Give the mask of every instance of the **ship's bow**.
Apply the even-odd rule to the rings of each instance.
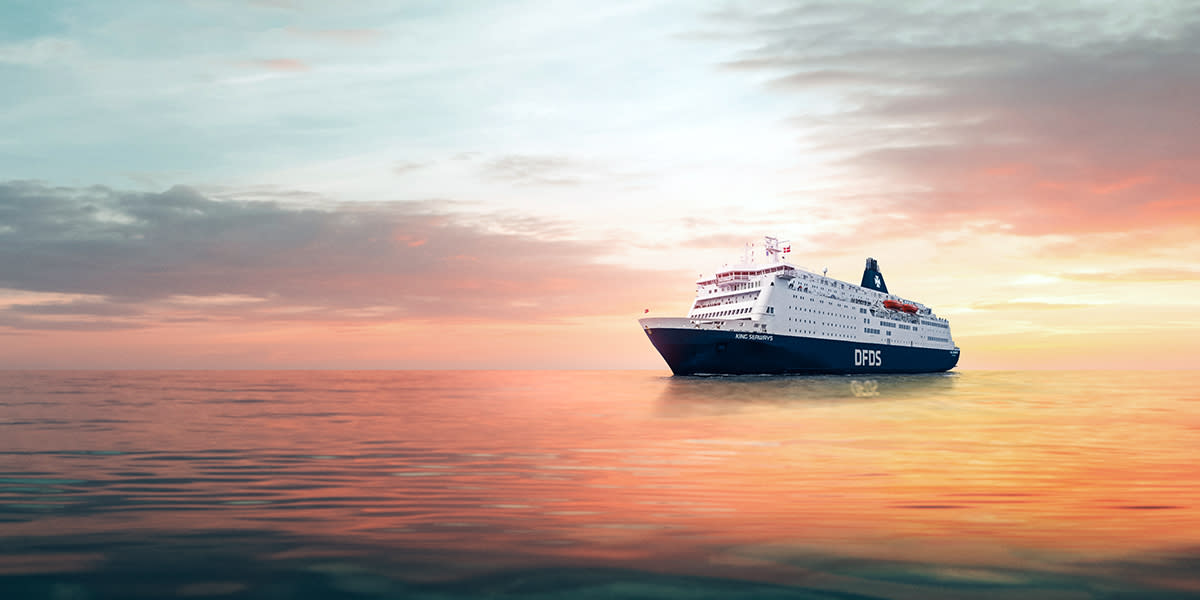
[[[664,359],[673,373],[677,375],[693,374],[699,347],[700,331],[693,328],[690,320],[682,318],[642,318],[639,322],[651,343]]]

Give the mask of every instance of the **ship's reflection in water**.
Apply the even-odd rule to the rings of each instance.
[[[874,377],[670,377],[648,372],[0,373],[0,598],[119,598],[134,597],[311,598],[991,598],[1186,597],[1200,593],[1200,492],[1196,448],[1200,448],[1199,374],[974,372]]]
[[[734,412],[759,403],[785,407],[790,404],[815,405],[823,403],[843,403],[856,400],[875,400],[936,399],[953,393],[959,373],[947,373],[861,376],[824,375],[820,376],[689,376],[664,378],[662,391],[658,398],[661,415],[686,414],[690,412]]]

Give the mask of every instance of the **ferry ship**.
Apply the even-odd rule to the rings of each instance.
[[[729,266],[697,281],[697,295],[687,317],[643,318],[638,322],[675,375],[712,374],[836,374],[944,372],[957,366],[960,350],[953,342],[949,322],[924,305],[889,292],[877,261],[868,257],[860,285],[817,274],[783,260],[791,245],[767,236],[764,246],[766,262],[755,264],[748,249],[739,265]]]

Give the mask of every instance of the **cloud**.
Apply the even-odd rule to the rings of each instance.
[[[42,37],[38,38],[0,45],[0,64],[8,64],[33,67],[71,63],[81,58],[84,54],[82,49],[76,41],[70,39],[55,37]]]
[[[1058,278],[1084,282],[1137,282],[1143,283],[1157,282],[1189,282],[1200,281],[1200,271],[1187,268],[1146,268],[1116,271],[1059,273]]]
[[[299,10],[299,3],[295,0],[251,0],[249,4],[266,7],[290,10],[292,11]]]
[[[696,249],[724,249],[734,252],[748,243],[761,241],[747,235],[718,233],[713,234],[690,237],[678,242],[664,245],[668,247],[675,246]]]
[[[301,38],[345,44],[362,44],[376,42],[384,37],[383,30],[364,28],[342,29],[308,29],[296,27],[289,27],[284,30],[293,35]]]
[[[107,301],[74,300],[67,302],[52,302],[32,304],[14,304],[7,307],[7,312],[30,315],[115,316],[130,316],[140,314],[142,311],[130,305]]]
[[[303,72],[311,70],[311,65],[304,61],[298,59],[288,58],[273,58],[271,59],[260,59],[241,61],[240,64],[244,66],[259,69],[276,72]]]
[[[291,205],[275,201],[217,200],[181,185],[160,193],[125,192],[102,187],[80,188],[53,187],[33,182],[8,182],[0,187],[0,287],[21,291],[72,295],[47,302],[18,302],[0,310],[4,326],[62,328],[86,322],[88,327],[133,327],[183,318],[355,321],[392,321],[442,319],[461,321],[550,321],[566,317],[626,312],[685,283],[653,272],[599,263],[609,245],[572,241],[529,232],[557,231],[560,225],[520,216],[446,213],[443,203],[415,202],[360,204]]]
[[[1194,98],[1200,97],[1200,15],[1183,4],[1157,3],[1149,7],[1026,8],[969,5],[930,8],[902,3],[801,3],[759,12],[730,10],[714,16],[726,31],[739,34],[749,49],[723,68],[767,73],[767,89],[796,96],[799,115],[791,121],[822,149],[840,154],[863,189],[875,190],[867,201],[878,214],[901,214],[922,228],[975,224],[1018,235],[1087,234],[1162,227],[1200,227],[1200,121],[1195,118]]]
[[[971,309],[990,311],[1026,311],[1057,310],[1087,308],[1097,306],[1092,304],[1069,303],[1030,301],[1010,301],[998,303],[974,303],[970,305]]]
[[[429,161],[420,162],[414,161],[398,161],[393,164],[392,171],[398,175],[404,175],[414,171],[420,170],[431,166],[433,163]]]
[[[519,185],[577,185],[583,182],[579,164],[564,157],[552,156],[509,155],[492,160],[485,165],[484,172],[489,178],[508,182]]]

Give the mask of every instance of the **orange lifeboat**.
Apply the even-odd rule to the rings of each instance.
[[[890,299],[882,301],[882,305],[886,308],[890,310],[902,310],[905,305],[899,302]]]
[[[916,306],[909,304],[903,304],[900,306],[900,310],[906,313],[911,314],[915,314],[918,310]]]

